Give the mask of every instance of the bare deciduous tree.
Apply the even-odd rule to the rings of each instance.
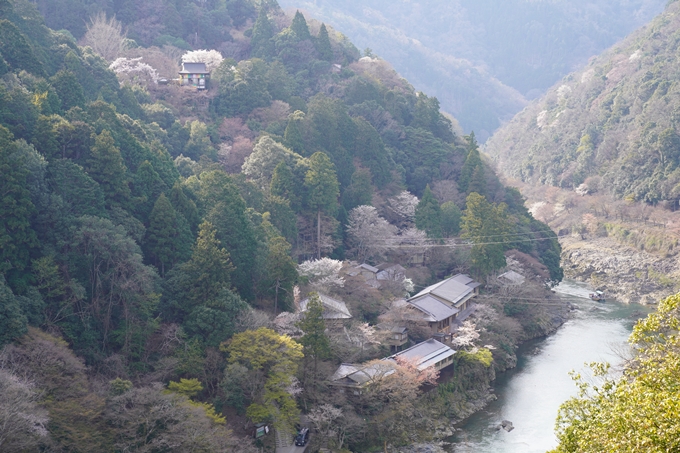
[[[126,32],[123,28],[122,24],[114,17],[108,18],[104,12],[101,12],[90,18],[90,22],[87,26],[87,31],[82,39],[81,44],[84,46],[89,46],[98,54],[108,61],[113,61],[123,52],[126,36]]]
[[[39,443],[48,439],[48,433],[46,426],[48,421],[47,412],[38,406],[37,402],[38,396],[31,384],[0,368],[0,418],[0,450],[7,453],[37,450]]]

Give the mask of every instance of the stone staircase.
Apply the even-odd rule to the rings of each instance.
[[[275,430],[275,435],[276,447],[277,449],[281,448],[285,448],[293,446],[294,442],[294,434],[285,431]]]

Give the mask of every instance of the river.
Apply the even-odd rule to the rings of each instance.
[[[494,384],[497,400],[459,425],[460,430],[449,440],[455,443],[448,446],[447,451],[457,453],[543,453],[558,445],[553,431],[556,417],[560,404],[576,393],[576,388],[569,375],[569,370],[586,371],[585,363],[595,361],[606,361],[614,365],[623,363],[619,352],[625,349],[626,341],[637,318],[650,310],[638,305],[627,305],[608,300],[604,304],[588,300],[589,291],[584,285],[566,280],[555,289],[558,293],[578,307],[571,318],[554,335],[525,343],[519,350],[517,368],[499,375]],[[503,419],[511,421],[516,429],[509,432],[495,429]]]

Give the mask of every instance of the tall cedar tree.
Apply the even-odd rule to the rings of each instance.
[[[272,56],[274,52],[274,45],[271,39],[274,35],[274,27],[268,16],[268,8],[262,5],[252,31],[251,40],[252,56],[266,59],[267,58]]]
[[[296,212],[300,212],[302,206],[300,193],[301,189],[290,168],[284,160],[275,167],[273,174],[270,187],[271,194],[288,200],[290,204],[291,209]]]
[[[312,211],[316,211],[317,215],[317,258],[321,258],[321,215],[322,211],[332,216],[336,212],[339,193],[339,185],[334,166],[329,157],[324,152],[315,152],[309,159],[309,169],[305,176],[305,186],[307,189],[307,206]]]
[[[431,192],[429,185],[427,185],[421,199],[416,208],[415,215],[415,222],[417,228],[426,232],[428,237],[433,238],[442,238],[441,219],[441,211],[439,203]]]
[[[320,59],[325,61],[332,62],[333,58],[333,52],[328,32],[326,27],[324,23],[322,23],[316,43],[316,48]]]
[[[88,163],[88,173],[94,180],[100,184],[106,198],[107,207],[114,206],[127,206],[130,196],[130,190],[127,177],[127,170],[119,149],[114,144],[114,139],[109,131],[105,130],[98,135],[94,136],[94,145],[91,150],[91,156]]]
[[[326,327],[323,317],[324,307],[317,292],[310,293],[307,308],[302,318],[297,325],[304,333],[299,342],[304,346],[305,358],[313,357],[313,362],[314,378],[316,377],[317,371],[317,364],[319,359],[323,360],[329,358],[331,353],[329,337],[324,333]]]
[[[470,256],[470,265],[475,275],[481,278],[506,265],[504,253],[506,248],[505,244],[510,226],[505,203],[495,204],[489,203],[484,196],[473,192],[466,198],[466,207],[462,220],[462,232],[461,237],[472,240],[473,244]]]
[[[216,236],[216,229],[210,222],[204,221],[200,226],[197,240],[192,253],[192,257],[182,268],[188,275],[191,288],[187,294],[188,301],[192,306],[196,306],[206,301],[215,299],[223,288],[230,286],[230,276],[234,269],[231,263],[229,253],[223,248]]]
[[[200,220],[198,210],[194,201],[187,196],[182,188],[181,183],[177,182],[174,185],[170,193],[170,200],[176,212],[184,217],[192,232],[196,233]]]
[[[172,268],[174,264],[188,259],[191,255],[191,233],[185,220],[175,210],[166,196],[161,193],[155,203],[149,219],[149,226],[146,232],[146,247],[155,266],[159,269],[161,276],[165,276],[166,271]]]
[[[27,180],[29,172],[25,164],[17,154],[17,150],[11,132],[0,125],[0,269],[0,273],[7,273],[7,278],[13,281],[12,277],[20,278],[29,261],[29,249],[36,244],[35,234],[30,224],[30,218],[34,210],[34,206],[31,200]]]
[[[291,246],[284,237],[277,236],[270,239],[268,243],[268,251],[266,267],[267,277],[270,283],[269,285],[274,294],[274,315],[278,314],[280,294],[283,293],[284,298],[281,298],[285,301],[289,300],[293,292],[293,287],[298,277],[297,268],[295,263],[290,256]]]
[[[286,146],[296,153],[301,155],[305,155],[305,150],[304,141],[301,130],[302,126],[301,123],[305,116],[304,112],[297,110],[289,116],[288,123],[284,132],[284,141]]]
[[[460,193],[470,193],[469,186],[472,180],[476,168],[483,166],[475,137],[474,132],[471,132],[467,138],[468,144],[467,150],[469,151],[465,162],[461,170],[461,174],[458,182]],[[484,175],[477,175],[479,177]]]
[[[311,37],[308,26],[304,17],[302,13],[298,10],[295,15],[292,21],[290,28],[296,35],[299,40],[307,40],[311,39]]]

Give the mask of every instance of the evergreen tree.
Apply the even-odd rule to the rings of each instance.
[[[130,197],[130,189],[128,184],[127,169],[123,161],[120,151],[114,144],[114,140],[111,134],[108,130],[104,130],[93,138],[95,142],[91,149],[91,156],[88,163],[88,173],[101,187],[106,198],[107,207],[114,205],[126,205]]]
[[[301,155],[305,154],[304,140],[302,134],[302,121],[305,115],[302,111],[297,110],[289,116],[288,123],[284,132],[284,141],[287,147],[296,153]]]
[[[449,237],[456,236],[460,231],[460,224],[462,216],[462,212],[454,202],[449,201],[441,204],[441,223],[442,233],[444,237]]]
[[[0,274],[0,349],[15,339],[20,337],[26,333],[28,320],[22,311],[20,304],[10,288],[5,284],[5,280],[2,274]]]
[[[61,70],[54,75],[50,80],[52,87],[54,87],[55,91],[61,102],[61,110],[65,112],[71,108],[76,106],[83,107],[85,104],[85,97],[82,86],[81,86],[73,72],[66,70]]]
[[[337,209],[337,201],[339,193],[339,185],[333,163],[325,153],[321,152],[315,152],[309,159],[309,169],[305,176],[305,186],[307,190],[307,206],[312,211],[316,211],[317,217],[317,258],[321,258],[321,215],[322,211],[328,214],[334,214]]]
[[[267,58],[273,56],[274,52],[274,45],[271,39],[274,35],[274,27],[268,16],[268,10],[262,5],[252,30],[251,40],[252,56],[262,58]]]
[[[19,155],[16,144],[12,140],[12,134],[0,124],[0,274],[5,273],[11,285],[18,284],[22,277],[24,269],[29,265],[29,250],[37,244],[35,234],[30,224],[30,219],[34,209],[27,181],[29,171],[23,158]]]
[[[439,203],[431,192],[429,185],[427,185],[421,199],[416,208],[415,215],[415,222],[417,228],[426,232],[428,237],[433,238],[442,238],[442,231],[441,227],[442,223],[441,218],[441,211]]]
[[[333,52],[328,32],[326,27],[324,23],[322,23],[316,43],[316,48],[320,59],[326,61],[332,62],[333,58]]]
[[[304,17],[302,13],[298,10],[295,15],[292,21],[290,28],[295,34],[299,40],[307,40],[311,39],[311,37],[308,26]]]
[[[309,298],[306,310],[297,325],[304,333],[300,341],[303,346],[305,361],[310,357],[313,357],[313,375],[316,379],[318,359],[323,360],[329,358],[331,353],[330,342],[328,337],[325,332],[326,326],[323,317],[324,309],[318,293],[312,291],[307,298]]]
[[[270,190],[271,194],[288,200],[291,208],[295,212],[299,212],[302,206],[299,186],[290,168],[285,161],[281,161],[274,170],[271,181]]]
[[[471,193],[475,192],[481,195],[486,195],[487,189],[487,183],[485,177],[483,165],[479,165],[475,167],[470,179],[468,186],[468,192]]]
[[[162,193],[157,199],[149,218],[149,226],[146,232],[146,247],[152,260],[162,276],[176,263],[188,259],[191,254],[191,233],[186,222],[182,222],[167,197]]]
[[[373,188],[371,184],[371,171],[365,168],[359,168],[352,174],[351,183],[344,191],[342,195],[342,204],[347,212],[358,206],[365,205],[372,205]]]
[[[200,220],[198,210],[194,201],[187,196],[182,187],[181,183],[176,182],[170,192],[170,200],[176,212],[183,216],[192,232],[196,233]]]
[[[135,201],[137,205],[136,209],[137,217],[145,221],[148,217],[157,198],[168,188],[153,167],[149,161],[144,161],[138,168],[134,178],[133,188],[134,194],[137,198]]]
[[[217,239],[215,227],[209,221],[204,221],[200,226],[197,240],[194,246],[191,259],[182,267],[184,272],[188,274],[191,287],[187,294],[188,301],[193,306],[199,305],[204,302],[215,299],[221,290],[230,286],[230,276],[234,269],[228,252],[221,246],[221,242]]]
[[[469,186],[473,178],[473,175],[476,169],[483,166],[479,152],[478,146],[475,137],[474,132],[470,132],[472,133],[467,137],[468,145],[467,149],[468,153],[466,160],[461,170],[461,174],[458,182],[459,184],[459,189],[461,193],[470,193]],[[483,173],[477,175],[477,180],[483,177]]]
[[[507,207],[504,202],[497,205],[488,202],[485,197],[473,192],[466,198],[466,207],[462,220],[462,232],[461,237],[471,240],[473,244],[470,256],[470,265],[473,271],[479,278],[483,278],[490,273],[505,266],[506,262],[504,254],[506,247],[505,243],[510,229],[510,225],[507,215]]]
[[[268,249],[266,269],[266,273],[270,288],[274,294],[274,315],[278,313],[280,299],[286,302],[291,299],[293,291],[293,287],[298,277],[297,268],[295,263],[290,256],[291,246],[284,237],[278,236],[271,238],[268,242]],[[281,304],[282,307],[287,308],[286,304]],[[280,298],[280,293],[284,296]]]
[[[269,213],[269,220],[272,224],[286,239],[289,243],[293,243],[297,238],[298,231],[297,226],[297,217],[291,208],[288,200],[282,197],[274,195],[270,195],[265,201],[264,210]]]

